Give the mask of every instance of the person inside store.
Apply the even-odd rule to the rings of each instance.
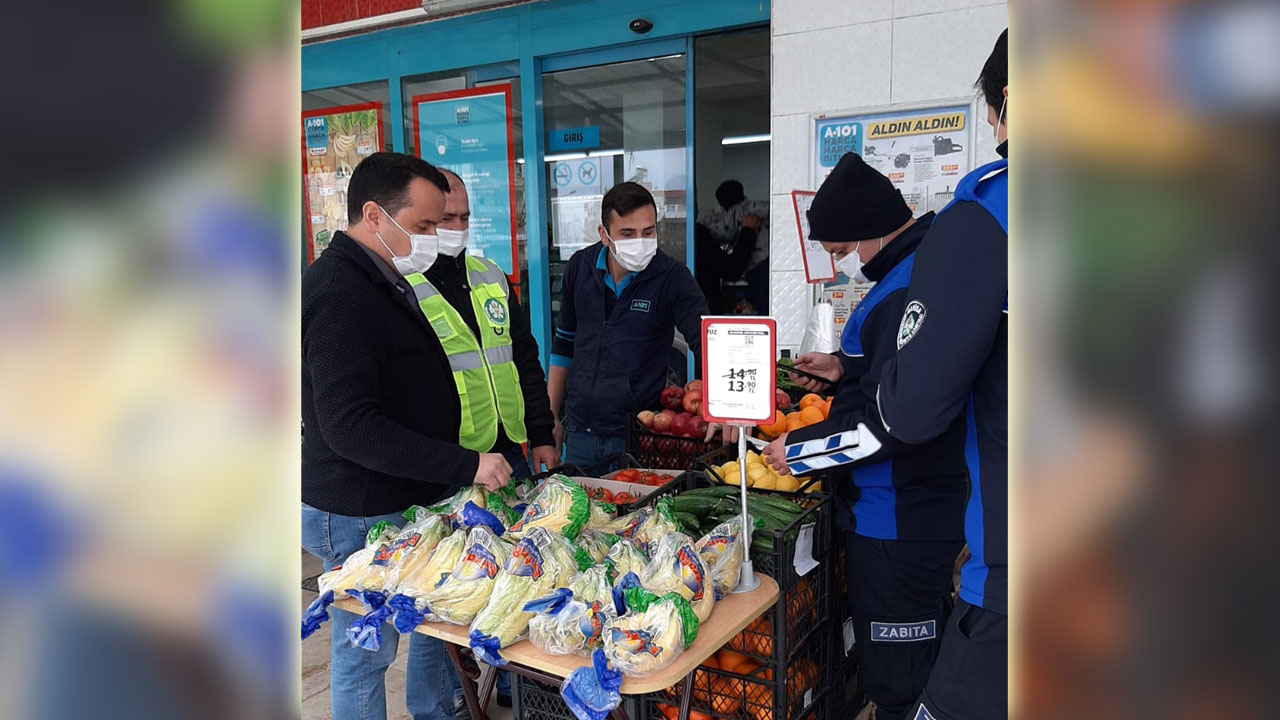
[[[434,266],[439,250],[438,228],[445,212],[449,183],[443,172],[417,157],[381,151],[363,160],[353,171],[348,189],[348,231],[338,233],[302,277],[302,418],[301,531],[303,548],[331,570],[364,545],[368,530],[382,519],[401,526],[402,512],[414,504],[433,505],[473,482],[495,491],[509,483],[513,468],[500,452],[490,452],[499,423],[513,443],[524,433],[520,410],[512,407],[510,388],[494,400],[464,409],[459,400],[458,386],[481,379],[461,365],[462,342],[444,344],[432,320],[440,318],[440,330],[464,329],[477,353],[481,343],[441,303],[422,274]],[[334,720],[386,717],[385,672],[396,656],[399,634],[384,633],[381,648],[375,652],[352,646],[344,632],[359,616],[332,607],[329,699]],[[415,632],[410,639],[405,701],[414,720],[438,719],[452,716],[451,667],[442,642]],[[503,341],[485,339],[484,346],[492,378],[514,376],[513,359],[502,360],[510,335]],[[498,327],[500,312],[511,312],[494,289],[495,307],[485,329]],[[504,287],[505,279],[485,274],[484,284]]]
[[[710,314],[728,314],[733,308],[725,297],[722,282],[737,280],[742,276],[751,258],[758,239],[758,231],[761,226],[761,218],[748,213],[742,216],[742,224],[732,245],[727,249],[723,248],[706,225],[698,222],[695,226],[695,277],[707,301]]]
[[[720,183],[715,192],[718,207],[699,221],[707,226],[716,242],[723,248],[733,247],[743,228],[750,228],[758,237],[747,260],[745,274],[749,296],[756,315],[767,315],[769,306],[769,206],[767,202],[747,198],[742,182],[731,179]],[[740,273],[732,279],[744,276]]]
[[[553,431],[554,423],[536,341],[531,334],[529,321],[500,268],[489,260],[467,252],[469,241],[470,204],[467,187],[459,174],[442,167],[449,184],[442,220],[438,225],[439,255],[426,274],[427,282],[449,303],[435,308],[447,314],[449,326],[460,331],[459,322],[465,323],[467,333],[491,346],[508,348],[516,371],[518,387],[507,374],[492,374],[501,421],[488,452],[501,454],[513,468],[512,479],[527,478],[533,473],[559,466]],[[462,428],[493,425],[489,402],[463,405]],[[512,707],[509,673],[503,671],[498,674],[497,701],[500,707]],[[469,718],[459,679],[454,675],[454,711],[459,717]],[[523,404],[523,432],[508,434],[506,423],[520,423],[520,415],[514,410]],[[527,461],[517,437],[527,437],[530,457]],[[477,368],[477,383],[486,386],[490,378]],[[492,352],[504,361],[507,349]],[[504,400],[512,412],[502,412]],[[510,322],[494,322],[495,315]],[[510,340],[509,345],[501,342],[505,334]],[[492,353],[487,346],[486,358]],[[488,390],[479,396],[488,397]]]
[[[920,719],[957,720],[1007,716],[1008,564],[1007,560],[1008,420],[1008,129],[1008,62],[1006,29],[999,37],[977,80],[1001,158],[972,171],[958,184],[952,204],[939,213],[917,252],[896,339],[897,352],[881,369],[876,397],[880,423],[888,435],[876,435],[874,426],[850,439],[852,448],[892,439],[911,444],[924,444],[946,433],[958,418],[965,422],[965,461],[970,484],[965,511],[965,535],[971,555],[962,568],[957,604],[946,623],[937,660],[910,717]],[[800,462],[807,449],[786,447],[788,462]]]
[[[782,435],[764,450],[766,457],[779,471],[805,475],[818,471],[836,473],[837,524],[843,531],[848,597],[862,684],[880,720],[903,720],[923,690],[939,650],[941,630],[952,608],[953,568],[964,543],[963,513],[967,484],[963,454],[964,422],[958,417],[937,438],[915,446],[896,439],[880,428],[875,396],[881,370],[897,351],[897,332],[917,251],[935,219],[932,212],[915,219],[898,189],[856,153],[844,155],[816,193],[808,214],[810,236],[835,256],[837,269],[857,282],[876,283],[847,320],[836,354],[808,353],[797,358],[797,367],[835,381],[830,385],[796,375],[792,378],[812,391],[835,393],[828,419]],[[860,443],[868,425],[876,428],[875,435]]]
[[[637,183],[625,182],[611,188],[602,199],[599,242],[575,253],[567,263],[562,282],[561,304],[552,343],[548,386],[558,440],[563,443],[565,461],[583,467],[624,451],[626,426],[640,410],[656,408],[667,376],[667,366],[675,330],[679,329],[700,368],[701,317],[708,313],[705,298],[687,267],[658,250],[656,204],[650,192]]]

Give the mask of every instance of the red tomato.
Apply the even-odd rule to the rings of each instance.
[[[604,502],[611,503],[615,502],[613,494],[607,489],[601,488],[601,496],[600,500]]]
[[[637,482],[641,474],[639,470],[632,468],[621,470],[612,479],[623,482]]]
[[[614,495],[614,503],[620,505],[633,502],[637,499],[625,491],[620,491]]]

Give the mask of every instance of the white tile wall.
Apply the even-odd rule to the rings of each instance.
[[[885,21],[774,37],[772,44],[771,108],[774,115],[817,112],[833,109],[885,104],[890,101],[892,23]]]
[[[771,25],[775,36],[820,29],[828,29],[888,19],[892,16],[894,0],[793,0],[773,0],[770,5]]]
[[[993,5],[992,0],[893,0],[893,17],[898,18],[938,13],[975,7]],[[1002,7],[1005,3],[999,3]]]
[[[996,5],[893,20],[892,103],[907,103],[954,97],[974,97],[974,83],[996,40],[1008,23],[1005,5]]]
[[[803,261],[791,194],[772,196],[770,226],[770,245],[771,271],[788,271],[803,270]]]
[[[783,347],[797,348],[802,342],[810,308],[810,299],[812,292],[802,270],[798,271],[775,271],[771,273],[771,283],[770,310],[778,325],[778,346]]]
[[[771,311],[779,325],[779,348],[799,349],[810,310],[812,291],[805,281],[789,191],[809,188],[811,114],[903,103],[916,103],[976,97],[974,82],[999,33],[1007,26],[1006,5],[985,0],[773,0],[771,7],[772,57],[771,102]],[[975,166],[997,158],[982,102],[973,120]]]
[[[771,194],[788,194],[795,189],[811,189],[811,174],[809,168],[809,156],[811,143],[812,117],[807,113],[788,115],[775,115],[771,120]]]

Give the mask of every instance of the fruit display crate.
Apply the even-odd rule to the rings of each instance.
[[[699,458],[695,464],[694,469],[703,474],[710,473],[707,477],[708,481],[718,484],[725,484],[724,479],[721,475],[719,468],[731,460],[737,460],[737,445],[730,445],[716,448]],[[800,483],[798,492],[805,493],[811,488],[816,489],[821,489],[826,486],[818,485],[828,478],[828,474],[820,472],[810,473],[805,481]],[[775,490],[766,490],[770,492],[788,493],[787,491]]]
[[[726,650],[720,651],[694,674],[689,717],[694,720],[821,720],[835,717],[830,700],[833,695],[822,669],[827,660],[831,636],[829,625],[822,625],[789,661],[761,663],[749,657]],[[644,720],[676,720],[684,680],[665,690],[643,696],[640,718]]]
[[[831,578],[830,613],[835,631],[836,641],[832,643],[832,660],[829,664],[830,685],[837,690],[837,699],[843,694],[842,707],[861,707],[865,702],[857,676],[857,664],[856,647],[851,641],[853,629],[847,589],[844,543],[837,536],[833,549],[833,561],[830,565],[828,574]]]
[[[759,492],[749,489],[752,494],[773,495],[802,508],[802,512],[790,522],[778,529],[752,530],[753,538],[767,538],[768,549],[753,547],[751,553],[754,570],[772,577],[778,584],[781,591],[789,590],[802,578],[815,573],[826,573],[833,556],[832,535],[833,504],[830,494],[817,491],[802,493]],[[689,474],[690,481],[680,492],[699,487],[732,487],[712,483],[703,472]],[[796,566],[806,566],[809,557],[818,565],[804,574]],[[656,502],[656,497],[645,505]]]
[[[714,439],[710,442],[705,442],[702,437],[690,437],[660,433],[647,429],[637,419],[628,424],[625,434],[625,444],[627,453],[634,457],[643,467],[659,469],[669,469],[686,471],[692,469],[698,458],[723,445],[720,440]]]
[[[513,700],[512,717],[522,720],[578,720],[561,697],[559,686],[541,682],[511,672]],[[620,708],[633,720],[640,717],[639,712],[642,706],[639,696],[624,696]]]
[[[647,495],[632,502],[618,506],[619,514],[629,513],[655,502],[660,498],[674,495],[683,490],[693,488],[693,475],[687,471],[680,471],[668,482],[656,488]],[[623,453],[605,459],[581,469],[576,473],[587,477],[604,478],[625,469],[637,468],[655,470],[672,470],[668,468],[659,468],[643,463],[631,454]]]
[[[780,590],[777,602],[760,616],[727,642],[724,647],[752,658],[761,663],[787,663],[818,633],[832,633],[833,625],[829,611],[830,575],[819,566],[785,590]]]

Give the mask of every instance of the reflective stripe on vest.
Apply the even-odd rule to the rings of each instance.
[[[479,341],[456,309],[418,272],[405,277],[413,288],[420,308],[446,352],[459,396],[461,411],[459,442],[463,447],[480,452],[489,452],[497,438],[497,429],[500,422],[508,438],[517,443],[525,443],[524,402],[510,334],[510,314],[507,278],[500,268],[480,258],[470,257],[466,259],[472,307],[481,335]]]

